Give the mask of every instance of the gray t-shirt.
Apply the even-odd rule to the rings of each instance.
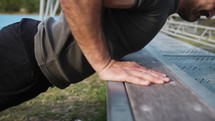
[[[107,45],[108,50],[114,59],[119,59],[128,54],[139,50],[149,43],[152,39],[159,31],[165,22],[168,16],[176,11],[178,4],[178,0],[140,0],[137,7],[129,9],[117,9],[103,8],[102,21],[102,25],[103,31]],[[87,77],[94,73],[94,71],[84,56],[73,37],[68,26],[68,24],[65,20],[63,15],[59,20],[56,21],[51,17],[40,23],[38,27],[38,31],[35,37],[35,51],[36,59],[42,71],[49,81],[54,85],[60,88],[65,88],[71,84],[81,81]]]

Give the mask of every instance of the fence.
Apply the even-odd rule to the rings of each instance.
[[[51,16],[55,16],[59,6],[59,0],[40,0],[40,11],[39,12],[40,20],[44,20],[46,17]]]
[[[215,27],[213,27],[201,25],[198,24],[198,21],[193,23],[182,21],[184,20],[179,19],[179,16],[175,14],[171,16],[170,16],[168,20],[167,20],[165,25],[164,26],[161,31],[162,32],[169,35],[176,37],[178,37],[191,41],[211,47],[215,48]],[[203,20],[206,20],[206,18],[204,17],[200,18]],[[215,20],[214,16],[212,19]]]

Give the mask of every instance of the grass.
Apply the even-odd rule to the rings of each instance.
[[[92,76],[85,80],[79,83],[73,85],[63,90],[56,88],[51,88],[46,92],[41,94],[37,97],[20,105],[10,108],[4,111],[0,112],[0,121],[107,121],[106,110],[106,92],[105,81],[99,80],[96,74]]]

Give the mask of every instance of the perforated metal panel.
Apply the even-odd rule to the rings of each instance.
[[[215,54],[212,53],[199,48],[193,46],[188,44],[174,39],[166,35],[160,34],[158,34],[156,38],[160,38],[158,39],[154,39],[154,40],[150,42],[150,47],[151,45],[154,49],[155,48],[161,52],[161,54],[166,55],[202,55],[200,56],[205,55],[210,55],[215,56]]]
[[[153,40],[150,44],[152,47],[157,49],[163,56],[165,58],[176,65],[185,72],[197,81],[206,87],[215,94],[215,54],[193,46],[180,41],[174,40],[174,39],[162,34],[160,34],[156,37],[160,39]]]
[[[206,51],[176,40],[160,33],[150,44],[140,51],[126,56],[123,60],[130,60],[135,61],[144,66],[149,68],[156,69],[165,73],[171,78],[171,82],[163,85],[152,85],[148,87],[144,87],[137,85],[126,83],[123,87],[123,83],[117,82],[108,82],[108,101],[109,119],[121,120],[118,118],[122,116],[122,121],[126,120],[145,121],[159,120],[168,121],[176,120],[205,121],[214,121],[214,113],[210,113],[211,109],[215,109],[215,54]],[[125,94],[119,92],[127,92]],[[128,110],[124,110],[126,107]],[[116,84],[119,83],[120,85]]]
[[[191,76],[200,83],[201,83],[209,89],[214,92],[215,92],[215,56],[188,56],[190,57],[184,56],[165,56],[168,60],[174,63],[180,68],[184,71]]]

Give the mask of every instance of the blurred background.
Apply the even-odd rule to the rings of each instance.
[[[71,86],[64,90],[62,90],[55,88],[51,88],[46,92],[33,99],[22,104],[18,106],[13,107],[4,111],[0,112],[0,121],[107,121],[106,110],[106,86],[105,81],[100,80],[96,74],[79,83]],[[174,15],[170,16],[165,25],[161,31],[163,33],[173,37],[179,40],[214,53],[215,51],[215,22],[213,17],[210,21],[203,17],[198,21],[193,23],[189,23],[184,21],[178,17],[175,13]],[[48,16],[52,16],[57,17],[60,12],[60,8],[59,4],[57,0],[0,0],[0,29],[3,27],[15,22],[19,21],[23,18],[31,18],[39,20],[43,20]]]

